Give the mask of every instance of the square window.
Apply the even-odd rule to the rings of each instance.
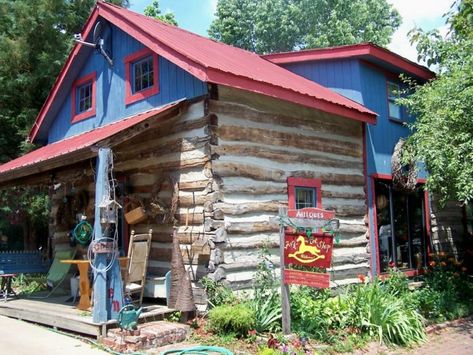
[[[126,87],[125,100],[125,104],[128,105],[156,94],[159,92],[158,81],[158,60],[157,55],[150,50],[146,48],[130,55],[125,58],[125,83]]]
[[[72,123],[78,122],[78,121],[95,116],[96,112],[95,102],[96,88],[96,72],[93,72],[77,80],[73,83],[71,96],[72,108]]]
[[[309,208],[313,207],[322,208],[321,193],[321,183],[320,179],[301,178],[293,177],[289,177],[287,181],[288,187],[288,209],[296,209]]]
[[[297,187],[296,185],[295,190],[295,201],[296,209],[299,209],[311,207],[316,207],[316,190],[315,188],[305,187]]]

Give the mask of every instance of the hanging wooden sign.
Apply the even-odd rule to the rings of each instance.
[[[289,269],[284,269],[284,284],[290,284],[303,285],[316,288],[330,288],[330,275],[327,273],[320,273],[304,271]]]
[[[333,243],[333,236],[314,236],[310,238],[301,234],[293,234],[285,233],[284,254],[284,265],[294,264],[309,267],[326,268],[330,267],[332,257]]]

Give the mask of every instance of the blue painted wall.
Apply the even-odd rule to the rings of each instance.
[[[282,65],[287,69],[297,74],[331,89],[353,100],[363,104],[362,86],[360,72],[360,64],[357,60],[351,59],[345,59],[343,60],[339,60],[315,62],[306,62]]]
[[[104,58],[94,50],[82,68],[78,79],[94,71],[97,73],[96,94],[96,116],[71,125],[71,93],[67,96],[49,130],[47,142],[51,143],[93,129],[124,118],[131,115],[151,109],[182,98],[191,98],[207,94],[207,85],[162,57],[158,56],[159,76],[159,93],[155,95],[127,106],[125,106],[125,70],[124,57],[143,48],[143,45],[116,27],[112,27],[111,32],[114,66],[110,68]],[[71,91],[72,81],[63,89]]]

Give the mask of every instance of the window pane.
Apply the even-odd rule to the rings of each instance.
[[[389,117],[395,118],[397,119],[401,119],[401,108],[400,106],[395,104],[394,102],[390,101],[389,104]]]
[[[92,105],[92,83],[90,82],[77,88],[76,100],[77,104],[77,113],[81,113],[91,109]]]
[[[296,209],[300,209],[310,207],[316,207],[316,193],[315,188],[296,187],[295,189]]]
[[[146,58],[138,61],[133,64],[134,70],[134,82],[133,93],[138,92],[146,89],[154,85],[153,76],[153,60],[152,55]]]
[[[391,224],[390,198],[389,187],[385,182],[377,181],[375,186],[377,219],[379,255],[380,267],[381,272],[385,272],[388,270],[389,264],[393,262],[394,258],[393,247],[393,242]]]
[[[396,83],[389,82],[388,85],[388,98],[393,99],[395,99],[399,97],[399,85],[395,84]]]
[[[404,193],[393,191],[392,197],[393,199],[394,232],[395,242],[396,266],[401,269],[411,268],[410,257],[408,223],[407,197]]]
[[[375,192],[377,219],[378,235],[378,241],[380,268],[380,272],[386,272],[390,264],[400,269],[418,269],[426,266],[427,255],[426,254],[426,238],[423,199],[423,191],[419,188],[413,194],[395,190],[392,186],[391,182],[383,181],[376,181],[375,186]]]

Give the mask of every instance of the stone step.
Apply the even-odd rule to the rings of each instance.
[[[107,332],[107,336],[101,339],[102,345],[115,351],[124,353],[129,352],[135,352],[140,350],[144,350],[185,341],[189,331],[189,326],[183,324],[164,321],[154,321],[141,324],[139,324],[137,330],[131,331],[116,329],[111,329]]]

